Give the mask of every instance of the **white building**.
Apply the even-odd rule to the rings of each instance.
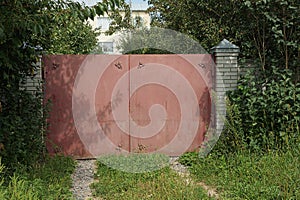
[[[110,18],[106,15],[103,16],[94,17],[96,18],[92,21],[91,19],[89,22],[94,28],[101,28],[101,35],[98,37],[99,45],[102,49],[103,53],[110,54],[120,54],[120,49],[118,49],[118,41],[121,35],[120,31],[112,35],[106,35],[105,33],[109,28],[110,22],[111,22]],[[133,21],[133,24],[137,17],[144,27],[146,27],[150,28],[150,24],[151,20],[150,15],[146,12],[147,6],[148,8],[147,2],[140,0],[141,1],[136,0],[134,1],[130,1],[131,7],[131,13]],[[93,5],[94,0],[85,0],[86,5]]]

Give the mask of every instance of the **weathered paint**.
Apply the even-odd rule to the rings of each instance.
[[[81,55],[60,55],[43,57],[45,84],[45,100],[51,100],[51,109],[49,119],[47,147],[50,153],[60,152],[78,158],[95,157],[102,154],[124,152],[159,152],[171,155],[180,155],[183,151],[192,151],[201,145],[211,118],[211,103],[210,90],[212,86],[211,73],[213,65],[210,55],[95,55],[91,56]],[[90,78],[85,79],[85,90],[91,90],[89,94],[93,94],[94,106],[83,95],[75,94],[77,85],[76,79],[85,73],[84,69],[91,71]],[[104,133],[105,138],[98,137],[95,133],[94,126],[99,126]],[[84,114],[88,109],[96,112],[96,125],[89,115]],[[99,140],[105,140],[109,141],[118,148],[105,147]],[[72,103],[80,105],[76,111],[72,110]],[[77,125],[79,120],[82,126],[79,135]],[[192,90],[195,94],[185,95],[186,90]],[[74,116],[80,116],[80,119],[74,120]],[[88,68],[81,68],[82,65],[88,65]],[[185,109],[193,111],[187,113]],[[102,75],[98,78],[93,76]],[[98,82],[93,83],[94,79]]]

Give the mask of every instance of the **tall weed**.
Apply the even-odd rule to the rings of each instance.
[[[300,141],[299,133],[300,113],[300,84],[292,82],[293,73],[289,70],[281,70],[273,67],[271,71],[253,71],[246,73],[246,75],[240,79],[237,90],[233,91],[228,94],[227,107],[227,113],[226,128],[222,134],[219,142],[224,149],[230,151],[235,151],[239,149],[246,149],[252,151],[269,151],[279,149],[283,150],[290,149]]]

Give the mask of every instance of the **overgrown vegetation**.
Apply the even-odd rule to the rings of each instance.
[[[143,27],[138,29],[124,32],[123,37],[120,39],[118,48],[120,48],[123,54],[194,54],[207,53],[201,46],[197,41],[192,39],[186,35],[169,29],[164,29],[156,27],[147,28]]]
[[[299,189],[300,185],[299,179],[300,171],[298,167],[300,163],[299,156],[299,147],[294,147],[296,148],[285,153],[281,152],[270,152],[265,154],[249,153],[243,151],[232,154],[225,154],[221,155],[214,152],[204,159],[198,159],[193,162],[190,167],[190,171],[195,181],[202,182],[217,189],[220,199],[299,199],[300,195]],[[197,157],[197,153],[191,153],[180,158],[184,161],[193,155]]]
[[[45,126],[43,113],[44,109],[42,105],[42,95],[37,93],[33,94],[26,92],[19,86],[26,78],[34,76],[38,60],[42,50],[49,53],[86,53],[93,48],[97,34],[91,30],[91,28],[83,22],[89,18],[93,18],[97,15],[102,15],[109,10],[115,11],[115,7],[120,5],[120,0],[106,0],[99,3],[92,7],[88,7],[69,0],[54,1],[56,0],[41,0],[37,1],[25,0],[12,1],[8,0],[2,0],[0,3],[0,11],[1,15],[0,20],[0,156],[8,172],[12,173],[16,170],[21,167],[29,166],[41,158],[44,152],[44,146],[43,139],[45,135]],[[67,20],[71,20],[70,24]]]
[[[300,114],[300,86],[291,70],[272,67],[270,70],[257,69],[253,71],[248,71],[239,81],[237,89],[228,93],[227,100],[227,117],[225,120],[225,127],[216,145],[210,154],[204,158],[200,158],[198,153],[187,153],[180,158],[181,163],[190,167],[190,172],[197,181],[202,181],[211,186],[215,187],[221,199],[298,199],[300,196],[299,190],[300,184],[298,180],[300,175],[299,164],[300,148],[299,144],[300,138],[299,124]]]
[[[2,111],[0,114],[0,156],[7,169],[10,174],[16,169],[31,165],[38,160],[42,159],[44,155],[44,131],[45,121],[43,111],[45,110],[42,105],[42,94],[36,94],[35,96],[25,91],[12,89],[5,92],[5,99],[2,104],[3,106]]]
[[[228,93],[227,118],[225,125],[225,129],[222,134],[220,143],[225,144],[220,148],[225,152],[234,152],[242,149],[246,150],[255,151],[266,152],[274,150],[288,150],[299,144],[300,138],[300,84],[293,81],[292,71],[285,69],[280,70],[274,67],[269,71],[249,71],[244,77],[240,79],[237,90]]]
[[[86,21],[82,21],[78,15],[72,15],[71,11],[66,10],[66,14],[59,16],[60,15],[55,16],[54,21],[51,26],[51,32],[47,40],[49,48],[46,50],[47,54],[88,54],[92,52],[97,46],[97,38],[100,34],[100,31],[97,29],[94,30],[92,26]]]
[[[35,76],[39,56],[43,53],[67,53],[71,54],[88,53],[95,47],[97,34],[85,21],[89,18],[93,18],[97,15],[102,15],[109,10],[115,11],[115,7],[120,5],[120,0],[105,0],[91,7],[69,0],[39,0],[35,1],[29,0],[0,0],[0,7],[0,121],[0,194],[0,199],[72,199],[72,195],[69,189],[71,184],[70,175],[74,168],[74,163],[71,159],[62,157],[46,158],[44,141],[46,125],[45,118],[47,114],[45,106],[42,102],[44,96],[39,92],[27,92],[22,85],[27,78]]]
[[[105,165],[100,161],[98,161],[98,168],[97,172],[95,176],[96,181],[93,183],[92,187],[94,191],[94,196],[99,197],[105,199],[125,199],[129,200],[152,199],[158,200],[163,199],[186,199],[190,200],[197,199],[209,199],[207,196],[205,191],[200,186],[195,184],[191,182],[187,183],[185,179],[181,177],[172,170],[167,166],[159,170],[142,173],[123,172],[118,169],[114,169],[109,167]],[[136,163],[131,163],[134,165]]]
[[[298,180],[300,175],[299,164],[300,148],[299,144],[300,138],[299,124],[300,114],[300,86],[294,78],[292,70],[284,69],[279,69],[274,67],[270,70],[256,70],[247,72],[239,81],[238,88],[228,93],[227,116],[225,123],[225,127],[216,145],[210,154],[204,158],[200,158],[198,153],[187,153],[180,158],[181,163],[190,167],[190,172],[197,181],[202,181],[211,186],[215,187],[221,199],[298,199],[300,196],[299,190],[300,184]]]
[[[200,158],[197,153],[187,153],[180,158],[181,163],[190,167],[191,172],[196,181],[205,183],[216,188],[221,199],[299,199],[299,171],[300,111],[300,90],[299,79],[300,59],[299,2],[294,0],[248,0],[236,1],[232,0],[220,1],[214,1],[190,0],[186,1],[156,0],[149,0],[150,5],[149,12],[154,19],[151,24],[164,28],[169,28],[189,35],[194,38],[206,49],[218,44],[224,37],[241,48],[240,64],[248,72],[240,78],[237,90],[227,93],[227,116],[225,120],[225,128],[212,152],[205,158]],[[254,70],[246,69],[249,64]]]
[[[233,0],[216,1],[196,0],[180,0],[176,1],[170,0],[149,0],[150,7],[148,10],[153,18],[152,25],[164,28],[169,28],[191,36],[196,39],[206,50],[217,44],[225,38],[229,40],[241,48],[241,58],[254,60],[258,60],[259,64],[262,69],[269,69],[274,65],[279,68],[286,68],[295,69],[299,67],[300,35],[300,16],[299,1],[295,0],[243,0],[239,1]]]
[[[12,200],[29,199],[33,200],[48,199],[73,199],[73,195],[70,190],[72,182],[70,176],[74,169],[75,165],[74,161],[70,158],[59,156],[51,158],[47,158],[46,161],[40,164],[36,164],[29,172],[19,169],[18,172],[9,178],[3,179],[3,169],[5,172],[5,168],[0,162],[0,172],[1,176],[0,181],[0,199],[6,200]]]

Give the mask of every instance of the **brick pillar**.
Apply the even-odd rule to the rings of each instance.
[[[239,69],[238,71],[238,57],[240,50],[237,46],[229,42],[229,41],[225,39],[217,45],[211,49],[211,53],[215,62],[216,67],[214,73],[215,81],[214,85],[215,97],[216,104],[215,109],[216,123],[215,127],[218,133],[221,133],[223,127],[226,114],[226,107],[225,96],[226,92],[232,90],[236,89],[237,85]]]
[[[39,61],[36,63],[34,63],[35,68],[36,68],[34,72],[33,71],[34,75],[32,76],[27,76],[25,82],[26,83],[21,84],[20,87],[33,94],[36,92],[42,92],[42,77],[41,60],[41,56],[39,56]]]

